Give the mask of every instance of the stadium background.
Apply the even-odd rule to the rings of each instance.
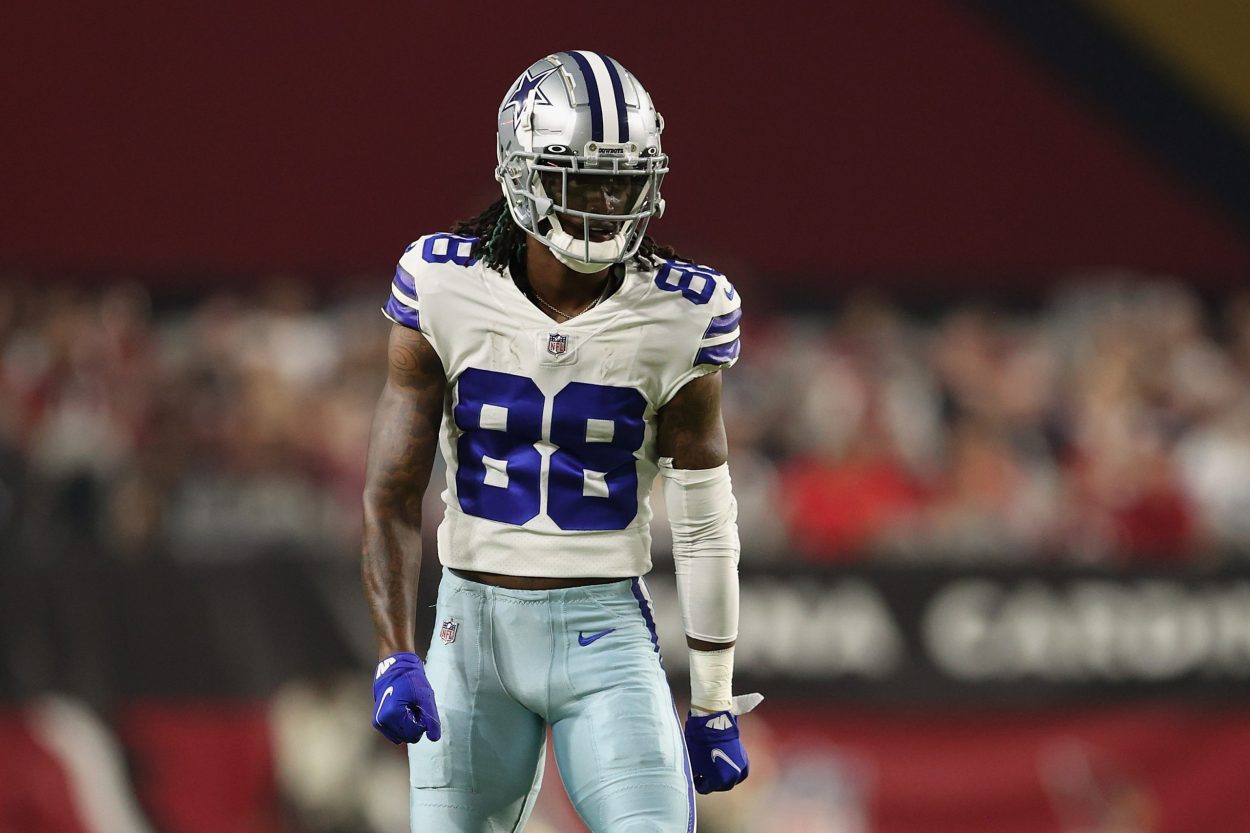
[[[335,833],[404,830],[404,760],[366,727],[373,644],[355,573],[361,464],[387,326],[376,309],[402,246],[493,200],[492,111],[519,69],[549,50],[588,47],[614,54],[648,86],[667,121],[669,211],[654,233],[727,272],[746,296],[745,357],[725,380],[744,537],[743,675],[770,698],[746,726],[754,772],[744,788],[700,804],[703,832],[1244,833],[1250,826],[1242,776],[1250,767],[1250,290],[1250,18],[1241,2],[892,0],[822,7],[786,3],[557,8],[260,2],[236,9],[148,2],[23,5],[2,29],[0,287],[0,831]],[[655,585],[668,664],[682,693],[682,661],[660,525]],[[581,830],[551,789],[530,832]]]

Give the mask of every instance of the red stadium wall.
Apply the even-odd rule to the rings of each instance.
[[[158,830],[182,833],[212,833],[228,830],[244,833],[272,833],[281,829],[266,704],[206,700],[198,702],[140,702],[127,707],[118,722],[119,734],[130,753],[136,777],[138,797]]]
[[[66,770],[32,735],[20,711],[12,708],[0,708],[0,831],[36,831],[40,833],[84,833],[85,828],[71,790]]]
[[[809,765],[838,764],[849,794],[860,798],[875,833],[964,833],[968,831],[1011,831],[1015,833],[1056,833],[1123,830],[1139,833],[1178,833],[1250,830],[1250,804],[1242,800],[1240,781],[1250,762],[1250,729],[1245,708],[1209,710],[1158,706],[1120,708],[1075,708],[1034,713],[969,711],[961,714],[887,714],[840,709],[813,722],[810,710],[788,709],[771,724],[777,734],[779,775],[800,779],[799,767],[785,765],[790,755],[810,756]],[[801,797],[814,817],[821,804],[834,805],[831,797]],[[776,830],[830,829],[797,825]]]
[[[1152,705],[1135,707],[914,713],[830,707],[830,703],[770,699],[760,714],[743,724],[753,763],[750,780],[732,793],[700,800],[701,829],[783,833],[910,833],[1130,831],[1136,833],[1241,833],[1250,828],[1250,804],[1244,800],[1243,776],[1250,766],[1250,710]],[[156,830],[183,833],[229,830],[244,833],[297,833],[301,828],[282,816],[264,702],[250,705],[203,702],[142,702],[126,709],[117,729],[132,761],[133,779],[140,806]],[[64,765],[32,736],[19,710],[0,712],[0,775],[0,829],[33,833],[82,833],[100,828],[86,821]],[[539,813],[562,832],[583,830],[557,789],[553,768]]]
[[[669,123],[666,144],[675,164],[666,188],[671,210],[656,231],[693,255],[736,272],[780,277],[811,295],[850,283],[931,282],[946,288],[994,286],[1005,278],[1110,266],[1169,271],[1222,283],[1250,266],[1248,236],[1079,97],[963,4],[936,1],[782,7],[674,4],[622,17],[616,8],[592,5],[565,16],[491,15],[475,5],[430,5],[390,1],[372,5],[256,3],[233,15],[211,6],[89,3],[67,16],[51,5],[28,5],[0,48],[5,111],[19,114],[3,131],[5,217],[0,226],[0,268],[46,274],[141,274],[170,283],[289,269],[329,276],[385,268],[413,237],[465,216],[493,198],[492,112],[508,84],[528,62],[551,50],[590,45],[619,57],[649,86]]]

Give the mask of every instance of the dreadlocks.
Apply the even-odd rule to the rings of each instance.
[[[481,259],[492,268],[501,270],[515,258],[522,258],[529,235],[513,221],[504,198],[500,198],[475,217],[456,223],[451,230],[455,234],[478,238],[471,250],[471,256]],[[638,251],[632,258],[637,265],[645,269],[654,268],[656,260],[679,260],[689,262],[670,247],[658,244],[649,235],[644,237]]]

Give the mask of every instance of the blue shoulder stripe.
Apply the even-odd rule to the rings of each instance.
[[[719,316],[713,318],[703,336],[704,339],[714,336],[727,334],[738,327],[742,312],[740,307],[732,312]]]
[[[740,337],[729,342],[700,349],[696,355],[694,362],[695,366],[706,364],[711,365],[722,365],[729,364],[740,355],[741,341]]]
[[[419,300],[415,287],[415,278],[401,266],[397,266],[393,280],[393,282],[402,292],[415,300]]]
[[[387,301],[382,309],[389,319],[397,323],[415,329],[420,329],[420,319],[419,312],[401,303],[392,296]]]

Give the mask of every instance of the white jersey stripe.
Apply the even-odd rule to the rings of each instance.
[[[733,341],[740,337],[740,329],[736,328],[731,331],[722,335],[713,336],[703,339],[700,343],[700,347],[705,347],[714,346]]]
[[[400,302],[411,309],[419,311],[420,307],[419,303],[400,291],[397,286],[392,285],[391,292],[392,296]]]

